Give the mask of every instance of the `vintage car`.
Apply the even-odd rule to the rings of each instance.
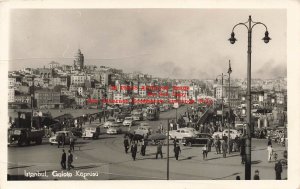
[[[70,138],[73,138],[74,141],[78,140],[77,139],[77,137],[73,135],[74,134],[70,131],[57,131],[55,135],[49,138],[49,142],[51,145],[56,144],[58,144],[58,141],[56,139],[58,135],[64,135],[65,137],[65,144],[69,144],[70,142]]]
[[[203,145],[207,144],[208,140],[211,140],[212,138],[211,134],[207,133],[199,133],[201,134],[196,134],[196,136],[194,137],[184,137],[182,141],[182,144],[185,146],[202,145]]]
[[[100,127],[98,126],[96,127],[85,127],[83,132],[82,137],[84,139],[88,138],[91,139],[98,139],[100,134]]]
[[[103,125],[104,128],[108,128],[112,125],[116,123],[114,119],[110,119],[106,121]]]
[[[151,132],[150,126],[139,126],[138,128],[134,130],[135,134],[139,134],[140,135],[145,136],[150,132]]]
[[[170,139],[174,139],[176,136],[176,139],[183,139],[185,137],[195,137],[197,133],[198,134],[200,133],[193,128],[189,128],[185,127],[186,128],[182,128],[175,130],[169,131],[169,137]]]
[[[135,122],[132,117],[125,117],[125,121],[124,119],[123,124],[125,126],[133,126]]]
[[[123,132],[119,125],[115,125],[117,124],[111,126],[107,129],[106,133],[111,135],[116,134],[121,134]]]

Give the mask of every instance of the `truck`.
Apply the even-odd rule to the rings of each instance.
[[[31,112],[18,112],[18,118],[15,118],[15,121],[13,125],[8,130],[8,145],[11,145],[16,144],[20,146],[28,145],[32,142],[34,142],[38,145],[42,144],[42,139],[45,134],[45,133],[41,126],[41,123],[43,119],[42,117],[36,116],[31,118]]]
[[[27,128],[13,128],[8,131],[9,138],[8,136],[8,140],[9,139],[8,143],[9,145],[16,144],[20,146],[28,145],[32,142],[34,142],[38,145],[42,144],[42,139],[44,135],[44,130],[35,130]]]

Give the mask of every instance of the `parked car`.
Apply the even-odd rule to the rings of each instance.
[[[83,134],[81,129],[79,128],[73,128],[70,130],[73,134],[73,135],[79,138],[82,137],[82,133]]]
[[[201,134],[196,134],[196,137],[184,137],[182,141],[182,144],[185,146],[202,145],[207,144],[208,140],[212,139],[212,135],[208,133],[199,133]]]
[[[100,132],[100,127],[98,126],[96,127],[85,127],[83,133],[82,138],[84,139],[88,138],[92,139],[96,139],[99,138]]]
[[[109,119],[109,120],[105,122],[103,126],[104,128],[108,128],[115,123],[115,120],[111,119]]]
[[[195,137],[198,133],[195,129],[191,128],[184,127],[186,128],[181,128],[176,130],[170,131],[169,132],[169,137],[170,139],[174,139],[176,137],[178,139],[183,139],[185,137]]]
[[[125,117],[122,115],[118,115],[115,120],[115,122],[120,123],[122,123],[123,122]]]
[[[146,136],[150,131],[151,133],[150,129],[150,126],[139,126],[138,128],[134,130],[135,134],[138,134],[144,136],[142,135]]]
[[[115,124],[113,125],[112,125],[107,129],[106,133],[109,134],[121,134],[122,132],[122,128],[121,130],[120,125]]]
[[[123,120],[123,125],[126,126],[133,126],[135,122],[134,121],[132,117],[125,117],[124,122]]]
[[[55,135],[49,138],[49,141],[51,145],[56,144],[58,144],[58,140],[57,142],[56,139],[58,135],[63,135],[64,133],[65,137],[65,144],[69,144],[70,140],[70,138],[73,138],[74,141],[78,140],[77,139],[77,137],[73,135],[74,134],[70,131],[57,131]]]

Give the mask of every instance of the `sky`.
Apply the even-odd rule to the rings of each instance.
[[[242,9],[81,9],[16,9],[11,12],[10,21],[10,48],[9,53],[10,61],[9,70],[16,70],[28,67],[36,68],[45,66],[52,61],[56,61],[62,64],[72,64],[76,53],[79,47],[85,58],[85,65],[108,66],[119,69],[125,72],[133,72],[138,71],[160,77],[182,79],[213,79],[222,73],[227,73],[229,59],[233,70],[231,77],[236,78],[246,78],[247,64],[247,29],[243,26],[236,27],[235,36],[238,41],[233,45],[228,42],[234,24],[248,21],[249,14],[255,22],[262,22],[267,25],[271,40],[267,45],[261,40],[264,36],[265,28],[261,25],[257,25],[253,28],[252,39],[252,77],[266,79],[286,77],[287,73],[286,36],[286,11],[282,9],[258,9],[254,10]]]

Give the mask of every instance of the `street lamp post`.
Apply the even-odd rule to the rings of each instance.
[[[169,124],[170,126],[169,120],[168,118],[167,127],[167,137],[168,135],[167,140],[167,180],[169,180],[169,139],[170,141],[169,136],[169,131],[170,127]]]
[[[229,65],[228,72],[227,72],[229,76],[228,75],[229,79],[229,94],[228,98],[229,110],[229,116],[228,121],[229,125],[228,132],[228,148],[230,144],[230,138],[231,140],[230,136],[230,132],[231,120],[231,103],[230,105],[231,101],[231,90],[230,79],[230,75],[232,72],[230,61],[229,59]],[[228,151],[229,153],[230,155],[230,150]]]
[[[266,43],[268,43],[271,39],[268,32],[267,27],[266,25],[260,22],[256,22],[252,21],[251,16],[249,16],[248,21],[244,23],[239,23],[234,26],[232,30],[231,36],[229,40],[231,44],[234,44],[237,40],[235,37],[234,30],[236,26],[241,25],[245,26],[247,28],[248,34],[248,41],[247,62],[247,121],[246,152],[245,175],[245,179],[247,180],[251,180],[251,54],[252,50],[251,52],[252,45],[251,47],[252,39],[252,30],[254,26],[258,25],[262,25],[264,26],[266,30],[265,32],[265,36],[262,40]]]

